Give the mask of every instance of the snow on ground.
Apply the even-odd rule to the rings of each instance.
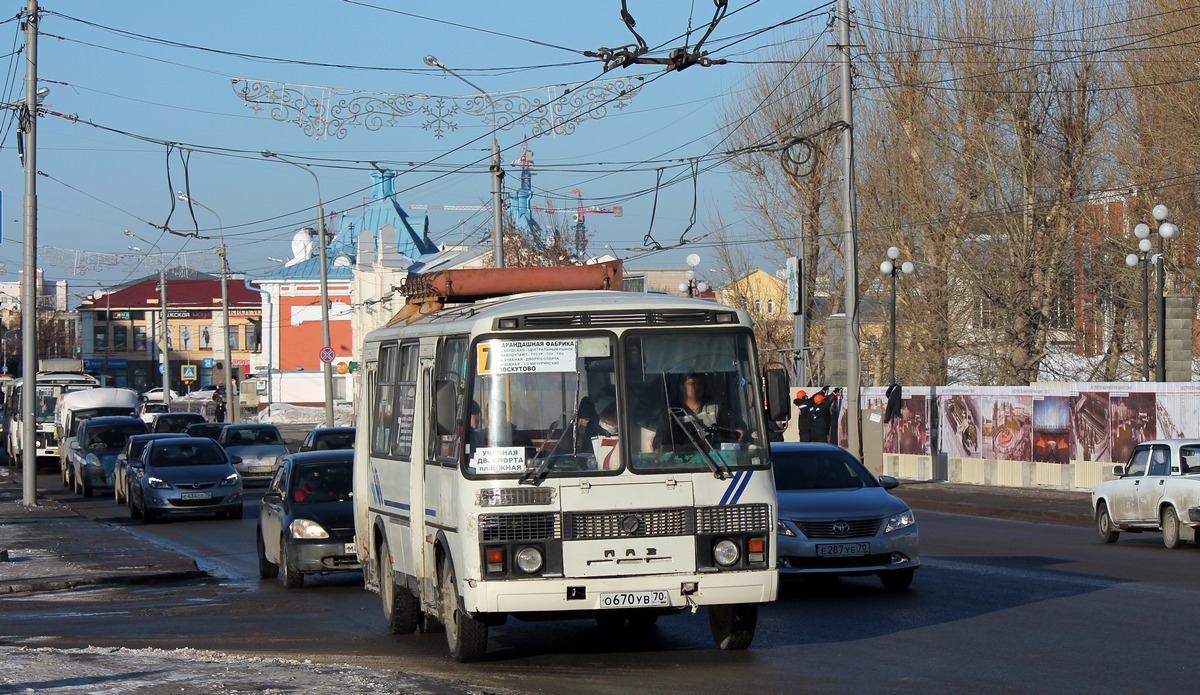
[[[94,693],[199,695],[203,694],[226,695],[245,693],[277,694],[298,693],[317,695],[438,693],[443,694],[475,694],[489,692],[430,678],[370,669],[343,664],[319,664],[303,660],[235,656],[209,651],[186,649],[173,650],[110,648],[63,649],[32,647],[0,647],[0,693],[52,693],[58,695]]]
[[[282,403],[274,403],[258,413],[257,421],[261,423],[286,424],[323,424],[325,417],[324,407],[316,407],[298,406]],[[353,407],[349,404],[342,403],[334,405],[334,426],[353,426]]]

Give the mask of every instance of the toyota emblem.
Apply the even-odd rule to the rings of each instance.
[[[845,536],[849,534],[851,530],[850,523],[843,521],[837,521],[833,523],[832,528],[833,533],[838,536]]]

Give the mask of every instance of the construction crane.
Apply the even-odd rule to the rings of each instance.
[[[568,208],[544,208],[534,207],[530,209],[545,212],[575,212],[575,232],[573,242],[576,256],[582,258],[586,250],[587,245],[586,224],[585,220],[587,214],[613,214],[615,218],[624,215],[622,206],[601,207],[597,206],[584,206],[581,189],[574,189],[568,192],[577,196],[577,205],[574,209]]]

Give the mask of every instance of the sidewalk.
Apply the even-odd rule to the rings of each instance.
[[[19,469],[0,467],[0,595],[22,592],[58,590],[88,585],[153,583],[206,577],[192,559],[116,527],[84,517],[55,501],[39,495],[39,507],[23,507]],[[1091,526],[1090,493],[1040,488],[1029,489],[906,480],[893,492],[917,511],[933,511],[1044,523]]]
[[[88,585],[152,583],[197,578],[207,576],[191,559],[113,526],[89,519],[50,499],[39,495],[37,507],[24,507],[20,472],[14,468],[0,467],[0,595],[22,592],[59,590]]]

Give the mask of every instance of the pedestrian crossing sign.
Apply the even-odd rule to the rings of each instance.
[[[189,382],[195,381],[197,377],[197,367],[193,364],[181,365],[181,377],[182,381]]]

